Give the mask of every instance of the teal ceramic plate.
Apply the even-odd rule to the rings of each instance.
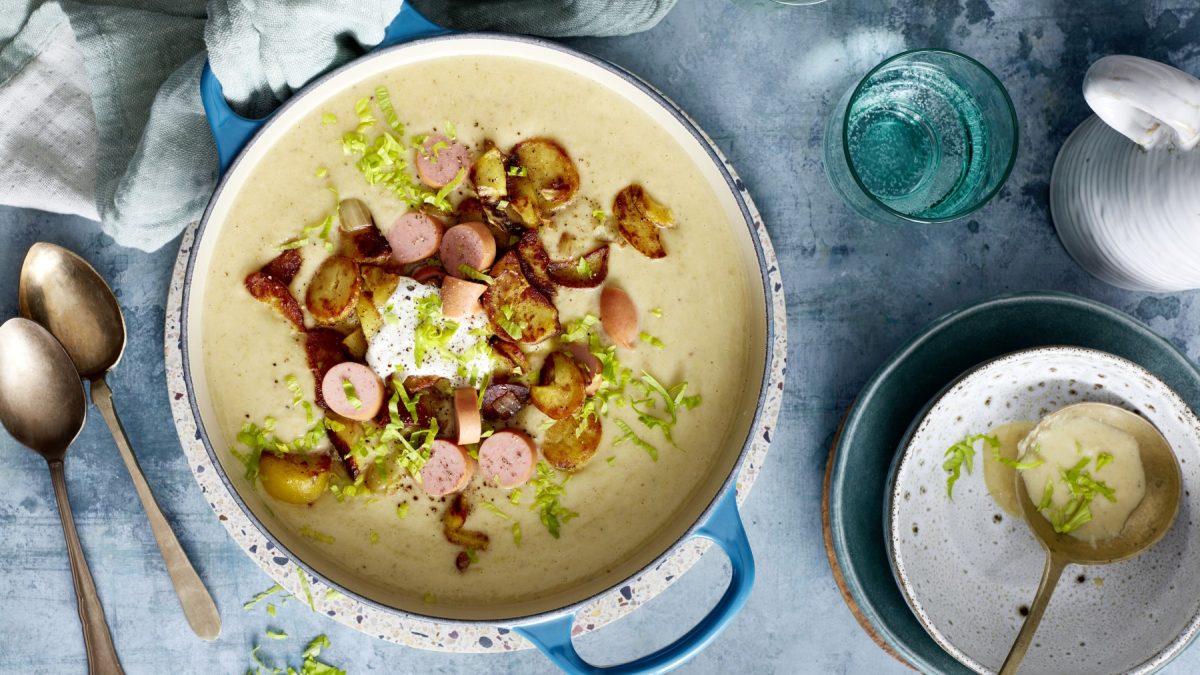
[[[912,614],[892,574],[885,543],[884,504],[890,465],[911,422],[937,393],[966,370],[989,359],[1026,348],[1049,345],[1074,345],[1101,350],[1129,359],[1157,375],[1194,409],[1200,408],[1200,375],[1185,356],[1143,324],[1116,309],[1071,295],[1052,293],[1030,293],[997,297],[954,312],[935,321],[893,355],[869,381],[849,411],[831,461],[827,492],[829,537],[833,557],[845,582],[845,589],[859,616],[900,656],[923,672],[970,673],[964,666],[940,648]]]

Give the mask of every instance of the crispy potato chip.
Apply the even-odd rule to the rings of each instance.
[[[362,265],[360,269],[363,283],[362,290],[364,294],[369,296],[371,300],[377,308],[382,308],[399,284],[401,275],[379,266],[373,265]]]
[[[387,264],[392,258],[392,250],[387,240],[376,227],[372,226],[348,232],[343,232],[340,237],[339,253],[360,263],[367,263],[377,265]]]
[[[633,184],[620,191],[614,200],[613,215],[620,233],[635,249],[650,258],[657,259],[665,257],[667,253],[660,236],[659,227],[645,213],[643,203],[648,198],[640,184]]]
[[[278,280],[285,285],[290,285],[303,262],[303,257],[300,249],[289,249],[267,263],[261,270],[265,274]]]
[[[535,406],[545,414],[555,420],[561,420],[575,413],[582,407],[585,397],[585,382],[583,374],[573,357],[564,352],[553,352],[548,356],[543,364],[539,377],[539,384],[530,388],[531,398]]]
[[[543,214],[565,206],[573,199],[580,185],[580,177],[573,161],[563,147],[554,141],[546,138],[534,138],[517,144],[512,150],[509,161],[508,189],[512,201],[522,198],[528,199],[532,207]]]
[[[251,296],[270,306],[286,319],[300,332],[304,332],[306,328],[303,313],[299,304],[284,282],[261,271],[255,271],[245,278],[244,284]]]
[[[294,454],[277,455],[270,452],[263,452],[259,462],[259,476],[266,492],[275,499],[292,504],[303,505],[311,504],[321,497],[328,488],[330,476],[331,460],[328,455],[303,456]]]
[[[526,230],[516,248],[522,272],[533,287],[549,297],[553,297],[558,289],[548,273],[548,269],[551,263],[537,230]]]
[[[469,172],[469,180],[474,187],[480,201],[485,204],[495,204],[507,197],[506,159],[503,153],[489,142],[485,142],[486,149],[474,163]]]

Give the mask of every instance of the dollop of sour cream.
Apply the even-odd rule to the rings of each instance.
[[[401,277],[399,284],[382,308],[384,320],[381,330],[369,341],[366,356],[367,364],[384,380],[395,373],[402,379],[416,374],[448,378],[456,387],[477,385],[495,366],[485,330],[488,324],[486,314],[478,313],[465,319],[447,319],[441,316],[441,290],[407,277]],[[441,346],[432,349],[428,344],[418,350],[418,328],[430,325],[448,338],[438,341]],[[436,304],[425,299],[424,306],[432,304],[437,308],[434,312],[422,311],[422,300],[430,297],[437,297]],[[417,364],[417,351],[422,352],[422,362]]]

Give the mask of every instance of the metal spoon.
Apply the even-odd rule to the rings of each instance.
[[[0,325],[0,421],[16,440],[43,456],[49,467],[70,562],[90,673],[123,673],[94,583],[78,538],[68,497],[64,469],[66,451],[82,429],[86,416],[86,405],[82,385],[67,353],[51,334],[34,322],[15,317]]]
[[[1145,474],[1146,496],[1129,516],[1119,536],[1092,544],[1085,540],[1057,533],[1030,498],[1019,472],[1015,480],[1017,496],[1026,521],[1047,552],[1047,560],[1039,587],[1024,623],[1000,671],[1000,675],[1011,675],[1016,673],[1032,641],[1060,577],[1067,564],[1096,565],[1114,563],[1137,556],[1159,541],[1171,527],[1179,508],[1182,479],[1176,456],[1167,441],[1153,424],[1136,414],[1115,406],[1101,403],[1080,403],[1063,408],[1055,415],[1075,415],[1096,419],[1131,434],[1136,438]]]
[[[120,308],[109,286],[88,263],[73,253],[53,244],[35,243],[27,254],[20,275],[19,302],[21,314],[43,325],[60,341],[73,362],[79,376],[89,380],[92,400],[107,423],[135,486],[187,620],[193,631],[202,639],[213,640],[220,634],[220,617],[214,602],[198,576],[157,504],[137,462],[113,404],[111,391],[104,378],[121,358],[126,342],[126,329]]]

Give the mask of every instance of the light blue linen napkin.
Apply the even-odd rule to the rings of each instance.
[[[231,102],[243,114],[261,117],[313,77],[356,56],[382,39],[384,29],[399,9],[401,0],[294,0],[290,3],[258,0],[120,0],[102,2],[7,0],[13,4],[0,11],[0,87],[6,86],[68,22],[82,55],[94,109],[97,135],[95,201],[103,229],[120,244],[151,251],[162,246],[199,218],[216,181],[216,155],[199,99],[199,74],[207,57]],[[555,36],[628,34],[654,26],[677,0],[415,0],[414,5],[431,19],[448,26],[472,30],[485,29]]]

